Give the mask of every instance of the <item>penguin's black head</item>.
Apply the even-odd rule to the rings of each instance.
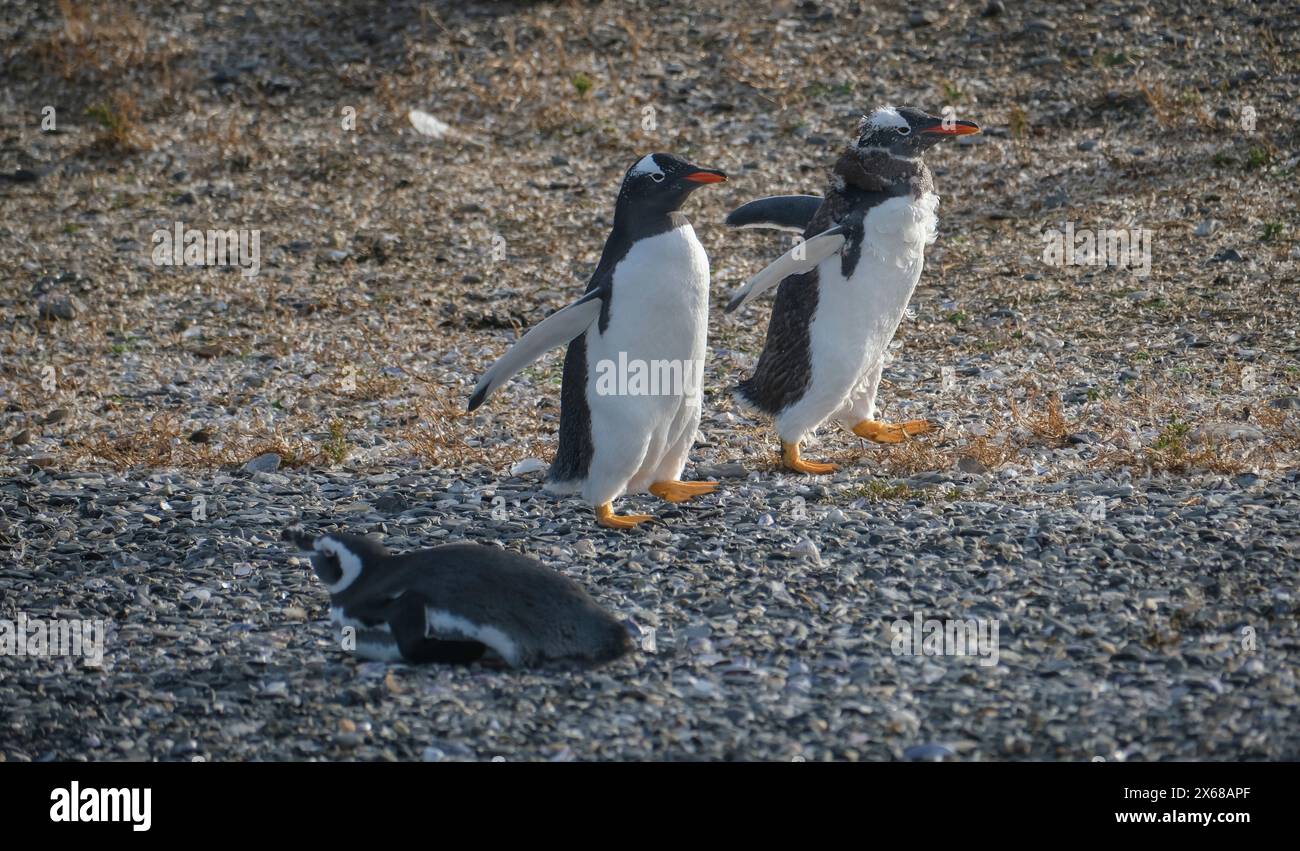
[[[725,182],[727,178],[724,172],[694,165],[672,154],[654,153],[645,156],[627,170],[617,203],[620,208],[650,213],[668,213],[676,211],[694,190],[706,185]]]
[[[295,544],[299,549],[311,553],[312,568],[333,596],[351,589],[364,572],[373,572],[387,561],[390,553],[381,543],[369,538],[341,533],[332,533],[316,537],[306,533],[299,527],[291,527],[282,533],[282,538]]]
[[[862,118],[858,127],[858,137],[854,145],[861,153],[872,149],[883,150],[894,156],[911,159],[918,157],[934,144],[946,138],[980,132],[980,128],[973,122],[931,115],[921,110],[909,107],[886,107],[877,108],[869,115]]]

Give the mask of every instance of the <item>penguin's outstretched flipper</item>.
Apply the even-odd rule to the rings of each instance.
[[[749,202],[734,210],[727,216],[725,223],[729,226],[739,228],[768,228],[803,233],[823,202],[822,197],[805,195],[789,195],[764,198]]]
[[[468,403],[468,411],[474,411],[499,387],[550,349],[567,343],[587,330],[600,316],[603,302],[600,289],[590,292],[580,300],[554,313],[529,331],[480,378]]]
[[[824,259],[839,251],[846,243],[846,228],[842,225],[833,227],[797,244],[754,276],[734,293],[725,309],[729,314],[747,302],[761,295],[791,275],[803,274],[815,268]]]

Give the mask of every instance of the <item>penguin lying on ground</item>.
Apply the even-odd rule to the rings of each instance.
[[[834,472],[836,465],[803,460],[799,454],[802,438],[829,419],[873,442],[896,443],[931,429],[926,419],[893,424],[876,421],[876,395],[888,348],[922,272],[925,246],[935,240],[938,202],[930,172],[920,155],[941,139],[980,132],[976,123],[935,117],[915,108],[881,107],[860,121],[856,140],[845,149],[834,168],[825,199],[812,196],[780,196],[752,201],[729,214],[727,224],[738,227],[770,227],[801,232],[806,239],[752,278],[732,296],[728,313],[779,284],[763,350],[753,375],[734,389],[740,406],[774,419],[781,443],[784,467],[811,474]]]
[[[454,544],[397,555],[370,538],[337,533],[312,536],[296,525],[283,531],[282,538],[311,554],[312,568],[331,593],[331,620],[342,627],[353,627],[357,656],[379,661],[466,663],[493,656],[516,668],[550,663],[598,664],[623,656],[632,647],[626,627],[597,605],[577,584],[535,560],[510,551],[477,544]]]
[[[724,172],[697,167],[673,155],[658,153],[645,156],[627,171],[616,203],[613,227],[585,296],[536,325],[481,377],[467,405],[472,412],[510,378],[553,347],[568,343],[563,373],[559,446],[547,478],[547,489],[557,493],[579,493],[592,505],[601,526],[625,530],[652,518],[649,514],[615,516],[611,502],[626,492],[648,492],[673,503],[715,491],[717,482],[684,482],[680,480],[702,414],[700,385],[707,339],[709,268],[706,253],[679,207],[697,187],[726,181]],[[628,369],[641,372],[642,381],[627,375]]]

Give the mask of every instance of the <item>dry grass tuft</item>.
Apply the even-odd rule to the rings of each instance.
[[[109,434],[97,433],[79,440],[70,441],[66,448],[70,467],[86,464],[105,465],[113,469],[195,467],[208,468],[237,467],[262,454],[273,452],[280,456],[282,467],[309,467],[319,465],[329,454],[305,438],[288,438],[264,428],[254,432],[222,435],[220,443],[191,442],[178,415],[162,412]]]
[[[1038,443],[1052,447],[1062,447],[1067,445],[1069,436],[1081,430],[1076,423],[1072,423],[1066,419],[1060,399],[1054,395],[1049,395],[1042,408],[1032,408],[1022,413],[1014,399],[1010,400],[1010,407],[1013,420],[1030,432]],[[1034,402],[1040,395],[1035,391],[1030,394],[1029,402]]]
[[[526,457],[548,457],[548,452],[541,447],[536,435],[517,435],[517,440],[507,445],[475,446],[474,429],[469,426],[472,415],[465,410],[463,400],[447,389],[426,383],[430,395],[415,400],[414,424],[400,434],[410,445],[416,457],[432,465],[452,469],[475,464],[500,469]]]
[[[119,90],[112,93],[107,102],[98,102],[87,109],[87,115],[96,120],[101,129],[92,146],[105,152],[127,154],[149,149],[151,145],[141,124],[141,109],[135,97],[128,92]]]
[[[148,26],[128,8],[118,3],[104,4],[78,3],[73,0],[56,0],[63,25],[31,45],[30,54],[37,68],[54,72],[67,81],[99,83],[107,79],[119,79],[132,70],[164,70],[181,51],[175,44],[168,42],[150,44]]]

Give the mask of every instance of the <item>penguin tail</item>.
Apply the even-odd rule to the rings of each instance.
[[[543,486],[543,488],[546,492],[557,495],[571,495],[580,492],[582,488],[583,479],[579,477],[567,478],[558,478],[548,477]]]
[[[745,415],[762,419],[770,419],[774,414],[763,407],[753,396],[751,386],[753,379],[751,378],[737,385],[732,388],[732,397],[740,411]]]
[[[622,623],[614,622],[608,632],[608,637],[605,645],[597,655],[595,661],[599,663],[609,662],[622,657],[632,651],[635,647],[629,628]]]

